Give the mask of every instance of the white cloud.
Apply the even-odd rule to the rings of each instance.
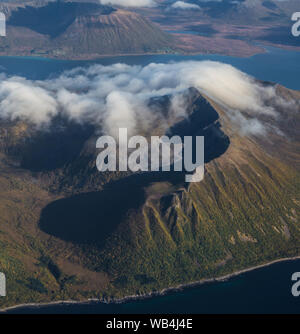
[[[101,4],[106,5],[113,5],[127,7],[152,7],[156,6],[156,2],[153,0],[99,0]]]
[[[169,121],[163,112],[154,112],[149,106],[149,99],[166,95],[174,95],[171,113],[175,118],[185,114],[185,104],[177,96],[189,88],[194,87],[224,107],[232,121],[238,126],[243,133],[262,133],[264,126],[257,119],[257,114],[276,115],[275,111],[266,103],[272,99],[282,105],[283,101],[276,97],[275,88],[259,85],[254,79],[229,65],[217,62],[207,61],[187,61],[183,62],[164,64],[150,64],[146,66],[131,66],[123,64],[116,64],[108,66],[96,65],[85,68],[77,68],[66,72],[57,78],[44,81],[31,81],[20,77],[2,78],[0,82],[0,118],[13,120],[19,118],[31,121],[36,124],[44,125],[50,122],[55,115],[62,114],[68,118],[81,123],[92,123],[99,126],[105,133],[114,135],[120,127],[127,127],[130,134],[136,134],[140,131],[151,131],[158,125],[167,127]]]
[[[200,6],[182,1],[177,1],[171,5],[171,8],[176,9],[188,10],[195,9],[200,9]]]
[[[56,101],[49,92],[42,88],[34,85],[34,84],[20,78],[12,78],[1,82],[0,87],[0,114],[2,118],[10,118],[12,121],[19,118],[28,120],[36,124],[48,123],[57,112],[57,108],[58,106]]]

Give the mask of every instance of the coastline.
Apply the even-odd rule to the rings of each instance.
[[[113,54],[105,54],[85,55],[74,57],[64,56],[62,55],[58,56],[47,54],[32,54],[30,53],[18,54],[0,53],[0,57],[22,58],[43,59],[47,60],[68,61],[95,61],[100,60],[106,58],[125,57],[138,56],[136,57],[143,56],[148,56],[171,55],[180,55],[185,53],[174,52],[172,53],[156,52],[158,53],[152,52],[149,53],[135,53]]]
[[[196,51],[188,51],[183,49],[173,50],[173,52],[155,52],[133,53],[107,54],[84,54],[76,56],[63,55],[43,54],[33,53],[27,52],[20,54],[16,53],[12,54],[8,52],[0,52],[0,57],[23,58],[42,59],[46,60],[69,61],[95,61],[108,58],[128,57],[153,56],[174,56],[178,55],[185,56],[196,56],[194,55],[212,56],[216,55],[232,57],[241,58],[250,58],[257,55],[268,53],[268,47],[270,47],[285,51],[300,52],[300,47],[289,46],[289,45],[274,44],[266,42],[256,42],[253,44],[260,48],[260,51],[254,51],[249,53],[243,52],[221,52],[223,51],[212,52],[210,51],[206,52],[202,50]]]
[[[239,270],[230,274],[224,275],[219,277],[204,279],[197,281],[179,285],[175,287],[171,287],[163,289],[160,291],[142,295],[135,295],[125,296],[124,298],[108,300],[94,298],[90,298],[86,300],[81,301],[71,300],[65,300],[49,302],[41,303],[28,303],[20,304],[4,308],[0,308],[0,315],[12,310],[15,310],[19,308],[38,308],[46,306],[61,305],[68,305],[72,304],[83,305],[88,304],[93,302],[107,304],[118,304],[125,303],[130,301],[147,299],[159,296],[163,296],[169,293],[179,291],[184,289],[189,288],[200,286],[209,283],[214,283],[226,281],[232,278],[248,272],[267,267],[277,263],[291,261],[300,260],[300,255],[286,258],[281,258],[265,263],[244,269]]]
[[[174,56],[178,55],[185,56],[193,56],[197,55],[210,56],[216,55],[232,57],[245,58],[249,58],[259,54],[263,54],[267,52],[264,46],[260,46],[261,50],[260,52],[244,53],[240,53],[234,52],[230,53],[224,52],[215,52],[193,51],[185,51],[183,50],[171,52],[157,52],[141,53],[107,54],[81,55],[76,57],[60,55],[59,56],[48,54],[34,54],[30,53],[16,54],[12,54],[4,52],[0,52],[0,57],[25,58],[42,59],[46,60],[69,61],[95,61],[107,58],[129,57],[152,56]]]

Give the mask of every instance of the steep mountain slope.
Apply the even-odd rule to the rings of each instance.
[[[20,6],[13,10],[8,5],[7,35],[5,39],[1,39],[0,54],[17,55],[42,55],[51,57],[70,58],[93,58],[104,55],[152,53],[161,52],[170,52],[172,47],[172,39],[149,21],[138,14],[122,10],[116,10],[110,7],[93,3],[65,2],[52,2],[41,6]]]
[[[72,124],[61,125],[61,133],[43,134],[23,122],[1,123],[0,207],[1,217],[0,224],[1,268],[7,275],[11,291],[9,297],[0,299],[1,306],[33,301],[37,302],[72,298],[83,299],[89,297],[110,298],[142,293],[148,293],[168,287],[217,276],[283,257],[300,255],[299,194],[299,106],[300,93],[276,86],[277,93],[285,102],[283,107],[274,105],[279,116],[257,116],[274,130],[266,136],[240,134],[225,109],[193,89],[189,90],[188,120],[180,120],[172,127],[174,132],[202,131],[208,144],[206,148],[206,172],[203,182],[190,185],[183,183],[179,173],[107,174],[97,172],[95,165],[94,138],[94,129],[76,127]],[[168,97],[148,103],[166,108],[168,104]],[[47,170],[48,159],[57,148],[58,158]],[[71,144],[76,154],[68,157],[62,152]],[[76,133],[81,140],[75,144],[72,133]],[[53,141],[55,137],[63,138],[60,142]],[[34,153],[35,159],[28,159]]]

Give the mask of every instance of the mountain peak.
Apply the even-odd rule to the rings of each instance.
[[[56,57],[74,59],[89,59],[112,54],[116,55],[137,54],[171,52],[173,43],[172,37],[160,30],[156,25],[137,13],[94,3],[82,2],[59,2],[55,1],[41,6],[24,6],[10,7],[7,24],[7,34],[1,54]]]
[[[52,37],[56,37],[61,34],[74,22],[77,17],[84,16],[89,16],[108,15],[114,12],[116,10],[109,6],[105,6],[95,3],[65,2],[57,1],[55,2],[50,2],[45,5],[40,7],[32,6],[18,7],[16,10],[12,11],[8,21],[8,25],[23,27],[28,28],[38,33],[48,35]]]

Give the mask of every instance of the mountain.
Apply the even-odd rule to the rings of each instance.
[[[172,51],[172,38],[162,31],[148,20],[135,13],[94,3],[64,2],[58,1],[40,5],[22,5],[18,6],[8,5],[3,9],[7,14],[7,37],[1,40],[0,50],[1,54],[10,55],[39,55],[51,57],[78,59],[87,59],[107,55],[161,53]]]
[[[1,269],[7,274],[10,287],[10,298],[1,298],[1,307],[18,303],[91,298],[119,298],[130,295],[149,293],[174,286],[230,273],[282,257],[300,255],[299,200],[299,104],[300,92],[290,90],[278,85],[262,83],[275,89],[283,104],[279,106],[272,100],[267,102],[276,108],[277,117],[265,114],[257,116],[260,121],[266,122],[273,130],[266,136],[239,134],[230,115],[223,107],[192,87],[184,93],[187,104],[187,117],[174,121],[169,130],[173,135],[200,134],[205,136],[205,176],[203,182],[192,184],[183,183],[182,173],[99,173],[95,167],[95,128],[76,124],[61,118],[56,118],[48,131],[37,129],[23,121],[0,121],[0,215],[1,219],[0,248]],[[148,102],[153,111],[163,108],[167,114],[170,100],[168,95]]]
[[[299,6],[297,0],[287,0],[283,1],[277,0],[241,0],[233,1],[229,0],[213,1],[190,0],[185,2],[198,5],[202,13],[212,18],[217,18],[222,19],[222,23],[228,22],[245,23],[281,21],[286,21],[291,19],[291,14],[297,11]]]
[[[291,30],[293,23],[291,20],[292,15],[299,10],[299,0],[287,0],[283,1],[275,0],[242,0],[234,1],[228,0],[214,1],[188,0],[184,2],[199,6],[190,11],[181,7],[175,8],[171,6],[173,1],[160,1],[161,5],[155,8],[138,9],[137,11],[159,25],[161,29],[173,34],[177,47],[185,52],[200,53],[213,53],[224,54],[234,56],[250,56],[255,54],[264,52],[263,45],[269,45],[281,48],[299,50],[299,38],[295,37],[291,34]]]

